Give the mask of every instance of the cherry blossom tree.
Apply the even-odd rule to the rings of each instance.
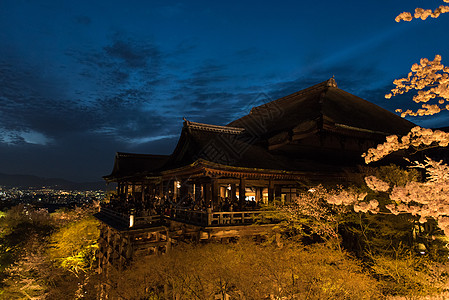
[[[404,12],[398,15],[395,19],[396,22],[405,21],[411,21],[415,18],[416,19],[421,18],[419,19],[425,20],[430,16],[433,18],[437,18],[441,15],[440,14],[449,12],[449,6],[441,5],[433,11],[430,9],[416,8],[413,16],[410,12]],[[449,4],[449,0],[444,0],[442,1]]]
[[[419,223],[425,223],[430,218],[435,219],[445,235],[449,238],[449,200],[448,196],[449,188],[449,166],[440,161],[435,161],[428,157],[422,162],[413,162],[411,167],[424,169],[426,173],[426,182],[411,181],[404,186],[391,186],[375,177],[369,177],[365,178],[366,183],[371,190],[379,192],[388,192],[392,202],[385,207],[393,214],[407,213],[420,218]],[[423,103],[421,108],[416,111],[398,109],[402,117],[433,115],[439,113],[443,110],[449,110],[449,68],[441,63],[442,59],[440,55],[436,55],[433,61],[423,58],[419,64],[414,64],[406,78],[397,79],[393,82],[395,87],[384,97],[388,98],[414,90],[418,92],[413,96],[413,101],[417,103]],[[449,143],[449,134],[440,130],[433,130],[416,126],[407,135],[400,137],[393,135],[387,137],[385,142],[363,154],[366,163],[377,161],[394,152],[409,149],[420,151],[435,147],[447,147]],[[413,16],[410,12],[403,12],[395,18],[396,22],[418,19],[426,20],[429,16],[437,19],[441,14],[449,12],[449,6],[441,5],[433,11],[429,9],[417,8]],[[367,210],[376,213],[376,208],[368,207],[366,203],[362,206]],[[442,0],[448,4],[449,0]]]
[[[406,93],[412,90],[416,90],[417,94],[412,99],[417,103],[423,103],[421,108],[416,111],[409,109],[405,110],[399,109],[396,111],[401,113],[402,117],[409,115],[414,116],[432,115],[440,112],[441,110],[449,108],[448,102],[449,100],[449,67],[445,66],[441,63],[442,59],[441,55],[436,55],[433,61],[426,58],[422,58],[419,63],[412,64],[411,70],[406,78],[395,79],[393,83],[396,87],[392,89],[390,94],[385,95],[387,99],[397,95]],[[419,19],[426,20],[429,16],[433,18],[438,18],[441,14],[449,12],[449,6],[445,5],[441,5],[432,11],[431,9],[416,8],[413,15],[409,12],[403,12],[396,17],[396,22],[405,21],[411,21],[414,19]],[[449,0],[443,0],[444,2],[449,3]]]

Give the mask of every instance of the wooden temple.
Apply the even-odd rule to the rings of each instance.
[[[110,265],[122,266],[134,256],[163,252],[173,244],[187,240],[227,239],[245,235],[258,236],[266,234],[274,225],[259,216],[262,208],[270,204],[287,204],[296,200],[300,192],[310,187],[310,184],[323,182],[340,183],[346,180],[344,172],[364,163],[360,154],[384,141],[387,135],[406,135],[414,124],[376,105],[338,88],[335,79],[331,79],[282,98],[252,108],[250,113],[224,126],[205,124],[184,120],[178,144],[171,155],[117,153],[111,174],[103,177],[107,182],[117,184],[117,194],[107,203],[103,204],[97,216],[102,222],[99,257],[100,267]]]

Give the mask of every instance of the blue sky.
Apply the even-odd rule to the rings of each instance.
[[[193,121],[223,125],[249,112],[252,106],[292,93],[335,76],[340,88],[391,110],[410,107],[411,95],[387,100],[383,97],[392,86],[392,81],[408,73],[410,67],[422,57],[433,58],[437,53],[442,55],[444,64],[449,65],[449,41],[446,32],[449,27],[449,14],[436,19],[399,23],[394,22],[395,16],[403,11],[413,11],[415,7],[437,8],[443,1],[244,1],[103,1],[63,1],[1,0],[0,6],[0,173],[31,174],[47,177],[61,177],[78,181],[97,180],[111,171],[115,151],[145,153],[169,154],[175,146],[181,129],[183,116]],[[449,126],[448,113],[437,117],[410,120],[424,126]]]

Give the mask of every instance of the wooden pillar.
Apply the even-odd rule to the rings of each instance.
[[[151,183],[151,185],[149,186],[151,193],[150,191],[150,195],[152,198],[156,198],[154,197],[158,196],[157,190],[157,186],[156,183]]]
[[[142,203],[145,203],[145,187],[144,182],[142,182],[141,187],[141,199]]]
[[[218,180],[214,178],[212,179],[211,180],[211,184],[212,192],[211,194],[212,206],[210,207],[214,208],[218,205],[218,201],[220,193],[219,188]]]
[[[211,204],[212,198],[211,187],[211,183],[204,183],[203,186],[203,197],[205,201],[206,207],[209,207]]]
[[[281,196],[281,187],[282,189],[281,185],[276,185],[274,188],[274,195],[275,199],[276,199],[280,200]]]
[[[137,202],[135,198],[135,183],[133,182],[131,186],[131,200],[134,202],[132,203],[136,203]]]
[[[181,186],[179,190],[179,196],[181,200],[183,199],[187,199],[189,192],[189,187],[186,180],[184,183],[181,179],[180,184],[181,182]]]
[[[175,199],[173,199],[173,195],[171,200],[170,197],[171,192],[170,185],[172,182],[170,181],[166,181],[164,185],[165,193],[164,192],[166,199],[170,199],[170,200],[171,201],[173,202],[171,203],[175,203]]]
[[[273,203],[274,199],[274,183],[271,179],[269,182],[268,191],[268,203],[271,204]]]
[[[256,187],[255,190],[255,200],[257,204],[259,204],[261,200],[262,192],[262,188],[258,187]]]
[[[173,192],[173,198],[176,199],[179,197],[180,198],[178,186],[177,187],[178,181],[176,180],[174,180],[172,184]]]
[[[239,191],[239,205],[240,209],[242,209],[244,205],[245,201],[246,194],[245,191],[246,185],[246,181],[244,177],[240,178]]]
[[[159,185],[159,189],[158,193],[160,198],[161,198],[165,195],[164,194],[163,182],[162,179]]]
[[[226,188],[222,186],[219,186],[218,190],[219,192],[218,194],[220,198],[222,198],[226,197]]]
[[[205,202],[206,204],[206,198],[205,194],[206,195],[204,191],[205,191],[205,187],[203,183],[199,183],[201,184],[198,184],[198,196],[204,204]]]
[[[128,200],[128,184],[126,181],[125,186],[125,198],[127,202]]]
[[[236,184],[231,184],[231,192],[230,190],[231,194],[230,192],[231,196],[230,194],[231,201],[232,203],[235,202],[236,198]]]

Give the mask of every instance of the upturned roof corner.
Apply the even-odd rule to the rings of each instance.
[[[329,80],[327,80],[326,84],[329,88],[330,87],[338,88],[338,86],[335,79],[334,74]]]

